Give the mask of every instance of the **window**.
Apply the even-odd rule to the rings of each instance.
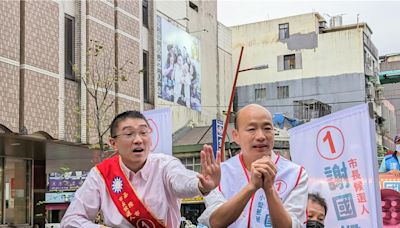
[[[295,61],[296,57],[295,59],[295,54],[291,54],[293,55],[284,55],[284,70],[295,69],[296,67]]]
[[[265,100],[266,98],[266,88],[257,88],[259,89],[255,89],[255,100],[258,101]]]
[[[180,159],[182,163],[187,169],[196,171],[197,172],[201,172],[201,162],[200,157],[189,157],[185,158],[180,158]]]
[[[286,70],[297,69],[302,69],[302,53],[300,52],[297,53],[288,55],[283,55],[277,56],[277,68],[278,72]]]
[[[277,89],[277,98],[279,99],[284,98],[288,98],[289,96],[289,86],[278,86]]]
[[[149,72],[148,57],[148,53],[147,51],[143,51],[143,94],[144,100],[145,102],[149,102],[150,98],[149,93]]]
[[[190,0],[189,3],[190,9],[191,7],[194,11],[198,12],[198,6],[192,2]]]
[[[64,54],[65,57],[64,61],[65,71],[65,76],[66,78],[75,79],[74,77],[73,66],[75,63],[75,27],[74,23],[75,23],[74,17],[67,15],[65,15],[65,40],[64,49],[65,47]]]
[[[283,24],[279,24],[279,40],[281,40],[289,38],[289,24],[287,23]]]
[[[142,23],[144,27],[148,28],[149,24],[148,19],[149,18],[148,13],[148,0],[143,0],[142,3]]]
[[[32,166],[31,160],[27,160],[16,158],[5,158],[0,161],[1,179],[2,204],[0,212],[1,219],[0,224],[29,224],[31,220],[32,208],[31,204],[32,194]]]

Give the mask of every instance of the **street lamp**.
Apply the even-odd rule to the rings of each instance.
[[[230,101],[228,106],[228,110],[226,115],[226,119],[224,123],[224,127],[221,142],[220,152],[221,160],[222,161],[224,160],[225,148],[225,140],[227,132],[228,125],[229,123],[231,110],[233,102],[237,80],[239,73],[242,72],[253,70],[260,70],[267,69],[269,65],[261,65],[253,67],[240,70],[240,66],[244,48],[242,45],[241,49],[236,72],[231,92]]]

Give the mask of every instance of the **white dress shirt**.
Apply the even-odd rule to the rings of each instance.
[[[180,226],[180,198],[194,197],[201,194],[198,188],[198,180],[196,172],[186,169],[182,164],[179,159],[163,154],[149,154],[146,162],[142,169],[135,173],[129,170],[120,159],[121,168],[126,176],[131,182],[139,197],[146,207],[150,209],[157,219],[161,220],[167,227],[176,228]],[[61,222],[61,227],[73,227],[98,228],[100,225],[93,223],[96,215],[99,210],[103,211],[104,219],[104,225],[112,227],[133,227],[120,213],[109,195],[101,175],[96,168],[92,168],[83,185],[77,191],[73,200],[70,205]]]

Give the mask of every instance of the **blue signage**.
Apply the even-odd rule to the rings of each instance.
[[[213,148],[214,156],[216,156],[217,151],[220,150],[223,133],[223,121],[214,119],[213,121],[212,119],[212,130]]]
[[[67,192],[57,193],[53,192],[55,193],[45,193],[45,202],[48,203],[60,203],[71,202],[74,197],[75,193],[76,192]]]

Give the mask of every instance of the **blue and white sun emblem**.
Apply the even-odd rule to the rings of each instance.
[[[119,193],[122,191],[123,187],[123,182],[121,178],[119,177],[114,177],[112,184],[112,190],[113,192],[118,194]]]

